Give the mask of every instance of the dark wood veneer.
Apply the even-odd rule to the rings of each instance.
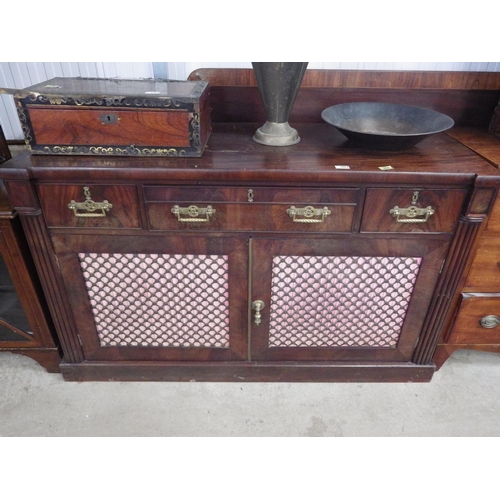
[[[393,188],[389,189],[368,189],[365,207],[366,216],[361,227],[361,232],[418,232],[422,233],[433,232],[440,233],[453,232],[456,226],[458,216],[461,212],[467,194],[467,190],[440,190],[436,189],[428,190],[415,189],[413,190]],[[416,191],[418,195],[418,205],[424,208],[429,207],[435,211],[426,222],[411,224],[402,224],[389,212],[396,207],[406,208],[411,206],[413,195]]]
[[[469,90],[500,90],[500,74],[493,72],[429,71],[345,70],[321,70],[307,69],[300,88],[372,88],[414,89]],[[188,79],[209,81],[212,87],[233,87],[256,86],[256,81],[252,69],[246,68],[239,69],[201,68],[193,71]]]
[[[68,145],[77,144],[107,146],[128,146],[132,144],[139,146],[165,146],[165,137],[169,136],[169,145],[173,147],[188,147],[190,143],[188,132],[189,117],[187,112],[166,113],[158,110],[139,112],[121,108],[113,108],[113,119],[118,122],[103,126],[102,110],[80,107],[76,110],[62,106],[57,112],[57,121],[54,120],[54,107],[32,107],[28,106],[35,136],[38,145]]]
[[[76,185],[56,184],[42,184],[38,186],[39,193],[46,222],[49,227],[78,227],[129,228],[141,228],[137,189],[135,185],[83,184]],[[104,217],[88,218],[75,216],[74,212],[68,206],[71,201],[82,203],[86,200],[84,188],[88,187],[92,200],[97,203],[101,203],[105,200],[110,202],[114,206]]]

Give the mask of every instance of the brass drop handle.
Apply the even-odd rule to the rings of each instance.
[[[170,210],[177,218],[179,222],[198,223],[209,222],[210,217],[217,211],[209,205],[205,208],[200,208],[194,205],[184,208],[182,208],[176,205]]]
[[[419,208],[411,206],[407,208],[400,208],[397,206],[390,210],[390,213],[396,218],[397,222],[404,223],[423,223],[427,222],[428,218],[435,213],[435,210],[429,206],[425,208]]]
[[[256,325],[259,325],[261,322],[261,312],[264,307],[265,307],[265,303],[261,300],[257,300],[252,302],[251,306],[253,310],[255,310],[254,320]]]
[[[500,323],[500,317],[495,315],[490,315],[483,317],[480,322],[481,326],[484,328],[491,329],[497,327]]]
[[[316,209],[312,206],[308,206],[304,208],[297,208],[294,206],[292,206],[286,210],[287,214],[292,218],[293,222],[302,223],[321,223],[325,221],[326,216],[331,215],[331,212],[326,206],[321,209]]]
[[[77,202],[72,199],[68,205],[68,209],[73,210],[75,217],[88,218],[96,218],[105,217],[109,210],[114,206],[106,200],[102,202],[94,202],[91,198],[90,190],[89,187],[84,187],[84,194],[87,199],[83,202]]]
[[[436,212],[431,206],[425,208],[421,208],[415,207],[418,201],[419,195],[419,191],[415,191],[413,194],[411,204],[406,208],[401,208],[396,206],[388,212],[399,222],[402,223],[423,223],[427,222],[428,218]]]

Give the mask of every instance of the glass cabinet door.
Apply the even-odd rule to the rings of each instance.
[[[34,342],[31,329],[8,270],[2,255],[0,255],[0,347],[5,345],[10,342],[20,343],[30,343]]]

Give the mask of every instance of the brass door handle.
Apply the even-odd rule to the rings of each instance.
[[[257,300],[252,302],[251,306],[253,310],[255,310],[254,320],[256,325],[259,325],[261,322],[261,312],[264,307],[265,307],[265,303],[261,300]]]
[[[490,315],[483,317],[480,322],[481,326],[484,328],[491,329],[497,327],[500,323],[500,317],[495,315]]]
[[[205,208],[200,208],[194,205],[184,208],[182,208],[176,205],[170,210],[177,218],[179,222],[198,223],[209,222],[210,217],[217,211],[209,205]]]
[[[68,205],[68,209],[73,210],[75,217],[90,218],[94,218],[105,217],[109,210],[114,206],[106,200],[102,202],[94,202],[91,198],[90,190],[89,187],[84,187],[84,194],[87,199],[83,202],[77,202],[72,199]]]
[[[293,222],[302,223],[323,223],[326,216],[331,215],[331,212],[326,206],[321,209],[316,209],[312,206],[308,206],[304,208],[297,208],[294,206],[292,206],[286,210],[287,214],[292,218]],[[302,218],[296,218],[298,217],[304,217]]]

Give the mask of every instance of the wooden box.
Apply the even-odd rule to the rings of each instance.
[[[55,78],[15,92],[14,97],[27,144],[32,152],[42,154],[146,156],[182,156],[197,157],[201,156],[210,134],[209,83],[204,81],[133,80],[82,78]]]

